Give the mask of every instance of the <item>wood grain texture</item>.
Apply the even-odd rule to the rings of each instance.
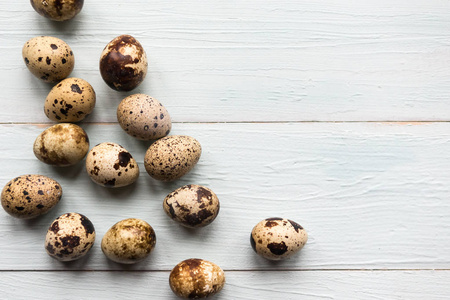
[[[5,270],[44,270],[63,269],[102,270],[124,269],[120,265],[109,262],[100,251],[99,241],[110,226],[122,219],[130,217],[142,218],[153,226],[157,235],[156,249],[148,260],[126,269],[141,270],[170,270],[177,262],[190,257],[199,257],[213,261],[229,270],[268,269],[312,269],[423,268],[450,269],[449,242],[450,227],[446,221],[450,216],[449,191],[450,163],[448,159],[450,123],[429,123],[414,125],[374,123],[226,124],[175,124],[172,134],[188,134],[199,140],[204,150],[199,163],[189,175],[173,183],[163,184],[150,178],[143,167],[143,159],[148,143],[138,141],[126,135],[117,124],[83,124],[93,145],[106,141],[118,142],[130,151],[141,168],[140,177],[134,186],[116,190],[106,189],[93,183],[85,172],[83,164],[70,168],[56,168],[45,165],[36,159],[32,152],[33,141],[45,127],[36,125],[0,125],[3,152],[9,155],[0,159],[3,169],[0,175],[0,184],[4,184],[15,176],[32,173],[47,175],[59,181],[63,188],[63,197],[60,204],[46,216],[30,222],[14,219],[2,211],[0,221],[0,242],[4,254],[0,258],[0,269]],[[48,257],[43,248],[44,237],[47,227],[56,216],[71,211],[80,212],[89,217],[96,227],[98,236],[97,243],[87,258],[71,264],[59,263]],[[256,256],[250,246],[249,237],[252,227],[263,218],[276,216],[287,217],[304,226],[309,234],[309,241],[298,257],[274,264]],[[162,201],[169,192],[187,183],[201,184],[211,188],[221,200],[221,211],[214,224],[199,230],[188,230],[172,222],[162,210]]]
[[[309,272],[226,272],[226,284],[223,290],[213,298],[219,300],[238,299],[280,299],[293,300],[304,299],[308,300],[325,299],[352,299],[359,300],[363,299],[374,300],[384,299],[403,300],[425,299],[440,300],[448,299],[450,274],[442,271],[377,271],[334,271]],[[0,276],[0,287],[4,299],[48,299],[48,294],[57,299],[112,299],[112,294],[115,299],[179,299],[172,294],[168,282],[169,272],[163,272],[56,272],[32,272],[28,273],[18,272],[2,272]]]
[[[34,113],[43,109],[43,102],[51,86],[40,82],[28,72],[21,58],[21,47],[29,38],[39,35],[52,35],[63,39],[73,48],[76,58],[76,65],[72,76],[83,78],[92,84],[98,95],[97,107],[89,122],[116,122],[115,110],[120,100],[131,93],[118,93],[108,88],[101,78],[98,68],[100,53],[107,43],[116,36],[126,33],[135,36],[142,44],[148,53],[150,64],[148,76],[143,84],[132,92],[142,92],[158,98],[167,108],[176,122],[267,121],[301,121],[320,120],[324,121],[411,120],[449,120],[450,104],[447,97],[450,93],[450,2],[441,0],[423,1],[375,1],[291,1],[193,1],[177,4],[160,1],[137,0],[124,2],[118,1],[97,0],[88,2],[79,16],[67,23],[50,22],[34,12],[27,1],[3,1],[0,5],[0,50],[4,58],[0,67],[0,80],[3,84],[0,122],[47,122],[45,115]]]
[[[167,283],[169,271],[182,259],[198,257],[215,262],[227,272],[227,285],[217,299],[447,299],[449,294],[450,246],[450,187],[450,101],[450,2],[441,0],[357,1],[338,2],[330,0],[230,1],[192,1],[180,3],[141,0],[119,1],[86,1],[82,12],[72,21],[61,23],[46,20],[33,11],[28,1],[0,1],[0,142],[1,155],[0,188],[15,176],[32,173],[50,176],[62,184],[64,192],[61,202],[48,214],[32,221],[16,220],[0,210],[0,299],[46,299],[50,296],[59,299],[175,299]],[[43,113],[44,99],[52,87],[33,78],[22,60],[21,48],[28,39],[41,35],[57,36],[72,46],[76,58],[75,69],[71,76],[83,78],[92,84],[97,93],[97,105],[92,115],[81,124],[89,134],[91,146],[108,140],[122,144],[134,155],[141,169],[138,181],[130,187],[112,190],[95,185],[86,174],[83,164],[68,168],[52,168],[34,158],[32,147],[34,140],[50,123]],[[171,134],[190,134],[202,143],[203,153],[199,163],[190,174],[174,183],[163,184],[150,178],[144,170],[143,157],[149,143],[137,141],[125,134],[117,124],[116,109],[122,98],[137,92],[149,94],[164,103],[175,123]],[[108,41],[121,34],[132,34],[142,43],[149,57],[149,72],[143,84],[131,93],[119,93],[112,90],[102,81],[98,68],[100,54]],[[82,212],[91,219],[97,229],[97,241],[89,255],[79,261],[63,264],[46,255],[43,244],[47,228],[54,218],[69,211]],[[303,225],[309,233],[309,241],[299,255],[289,260],[274,264],[259,257],[251,250],[249,239],[251,229],[261,219],[275,216],[287,217]],[[100,248],[100,240],[111,225],[127,217],[141,218],[152,224],[157,236],[156,249],[145,262],[132,266],[123,266],[107,260]],[[220,197],[221,209],[218,218],[209,226],[200,230],[186,230],[173,222],[163,213],[162,200],[171,191],[189,182],[208,186]]]

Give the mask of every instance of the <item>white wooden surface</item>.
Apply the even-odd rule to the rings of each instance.
[[[355,300],[368,299],[418,299],[421,294],[426,299],[438,299],[447,300],[450,292],[449,281],[449,272],[437,271],[317,271],[296,272],[274,271],[254,272],[242,272],[228,271],[227,276],[227,283],[223,290],[214,299],[226,300],[233,299],[282,299],[293,300],[304,299],[308,300],[325,299],[351,299]],[[49,295],[55,299],[122,299],[166,299],[173,300],[180,299],[173,295],[167,283],[169,272],[130,272],[69,272],[31,272],[27,273],[11,272],[0,274],[0,288],[4,291],[3,296],[8,299],[14,299],[30,293],[22,290],[25,285],[33,288],[33,299],[50,299]]]
[[[17,220],[0,211],[0,290],[2,299],[46,299],[50,293],[58,299],[173,299],[168,284],[168,274],[174,265],[185,258],[198,257],[214,261],[226,271],[228,283],[218,299],[445,299],[449,296],[450,264],[450,201],[450,122],[450,2],[446,1],[293,1],[192,1],[181,3],[142,0],[118,1],[86,1],[81,15],[67,23],[53,23],[36,14],[27,1],[0,1],[0,79],[2,92],[0,96],[1,186],[17,175],[37,173],[52,177],[62,184],[64,193],[61,203],[47,215],[32,221]],[[21,57],[21,49],[26,40],[37,35],[54,35],[67,41],[75,53],[76,65],[72,75],[88,80],[97,92],[98,100],[94,114],[81,124],[91,138],[91,146],[106,140],[120,143],[132,153],[141,168],[141,176],[135,185],[117,190],[104,189],[90,181],[82,164],[69,168],[54,168],[43,164],[34,157],[31,146],[38,134],[51,124],[42,111],[45,97],[52,86],[39,82],[27,71]],[[143,169],[143,156],[149,143],[135,140],[124,133],[116,122],[115,111],[120,100],[130,93],[116,93],[104,84],[98,71],[98,60],[103,47],[114,37],[124,33],[132,34],[144,45],[150,60],[149,75],[137,91],[157,97],[166,107],[174,120],[172,134],[186,134],[196,137],[204,147],[202,158],[192,173],[174,183],[164,184],[152,180]],[[60,263],[48,257],[43,247],[47,227],[56,216],[69,211],[84,213],[94,222],[98,236],[97,243],[86,258],[72,263]],[[99,241],[110,226],[126,217],[137,217],[148,221],[157,233],[157,247],[147,261],[133,266],[123,266],[108,261],[102,254]],[[288,217],[303,225],[311,238],[298,257],[278,263],[265,261],[254,254],[249,243],[250,230],[259,220],[273,216]],[[162,211],[162,200],[167,193],[187,183],[203,184],[213,189],[221,200],[221,212],[213,224],[198,231],[188,230],[173,223]]]

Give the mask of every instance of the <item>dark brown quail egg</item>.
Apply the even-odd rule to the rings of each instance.
[[[175,266],[171,272],[169,278],[169,283],[172,290],[178,297],[193,299],[205,298],[213,295],[221,291],[225,284],[225,275],[222,269],[214,263],[201,259],[187,259]]]
[[[308,236],[304,228],[295,222],[284,218],[269,218],[260,222],[253,228],[250,239],[251,245],[255,252],[261,256],[270,260],[281,260],[290,257],[302,249],[307,242]]]
[[[158,180],[165,181],[172,181],[180,178],[192,170],[199,160],[201,155],[201,145],[197,140],[189,136],[177,135],[179,136],[170,136],[159,139],[150,146],[146,152],[144,162],[147,173],[152,177]]]
[[[119,124],[126,133],[141,140],[155,140],[164,137],[170,132],[172,124],[171,119],[165,107],[156,99],[144,94],[135,94],[129,96],[122,100],[117,109],[117,116]]]
[[[112,226],[105,234],[102,240],[101,247],[104,254],[113,261],[124,264],[133,264],[144,260],[151,253],[155,246],[156,242],[156,236],[152,227],[146,222],[142,220],[134,218],[130,218],[121,221]]]
[[[76,213],[66,213],[54,220],[48,229],[45,242],[45,247],[48,254],[55,259],[62,261],[70,261],[78,259],[87,254],[93,245],[95,240],[95,230],[91,221],[84,215]]]
[[[54,83],[59,81],[69,76],[73,69],[75,61],[73,53],[68,44],[62,40],[55,37],[45,36],[38,36],[40,37],[35,37],[27,41],[23,47],[22,52],[23,59],[27,67],[32,74],[45,82]]]
[[[88,82],[82,79],[76,78],[68,78],[63,80],[52,88],[45,101],[44,108],[44,112],[49,119],[58,122],[78,122],[82,120],[92,112],[95,106],[96,100],[96,95],[94,90]]]
[[[83,0],[30,0],[32,6],[36,12],[45,17],[55,21],[63,21],[71,19],[77,15],[81,10],[85,1]]]
[[[213,222],[219,212],[220,206],[219,201],[215,193],[208,188],[198,185],[187,185],[177,189],[166,196],[163,203],[164,210],[167,215],[184,226],[193,228],[196,227],[203,227]]]
[[[48,177],[41,175],[23,175],[13,179],[6,184],[2,191],[1,198],[1,202],[2,206],[7,213],[14,217],[22,219],[30,219],[44,214],[51,210],[58,203],[62,195],[62,187],[58,182]]]
[[[147,73],[148,62],[146,54],[141,44],[133,37],[129,35],[122,35],[117,37],[107,44],[101,55],[100,62],[100,69],[101,75],[105,82],[113,89],[119,91],[129,91],[137,87],[144,79]]]
[[[42,132],[36,139],[34,143],[33,150],[36,157],[43,162],[50,165],[59,166],[69,166],[74,165],[82,160],[86,155],[89,149],[89,140],[85,131],[80,127],[74,124],[66,123],[60,123],[52,126]]]
[[[118,144],[109,142],[105,142],[93,147],[89,152],[86,158],[86,168],[87,172],[93,181],[98,184],[107,187],[121,187],[129,185],[135,182],[139,175],[139,168],[137,163],[130,153],[125,148]]]

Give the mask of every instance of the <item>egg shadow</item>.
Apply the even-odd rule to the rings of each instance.
[[[120,102],[125,98],[129,96],[137,93],[135,90],[131,91],[118,91],[111,88],[105,83],[103,79],[101,80],[104,84],[99,90],[103,97],[109,99],[109,103],[110,105],[114,105],[114,109],[116,110]]]
[[[58,174],[58,175],[67,179],[75,179],[79,177],[81,172],[84,170],[85,165],[84,160],[82,161],[77,163],[77,164],[70,166],[48,166],[51,168],[52,172]]]
[[[46,19],[46,25],[48,25],[53,32],[57,32],[62,35],[67,36],[73,37],[78,35],[78,30],[80,27],[82,23],[83,25],[84,19],[83,14],[80,13],[73,18],[69,20],[63,21],[54,21],[47,18]]]
[[[53,221],[56,218],[55,213],[57,211],[56,207],[55,207],[45,214],[35,217],[36,218],[21,220],[24,222],[21,222],[23,226],[27,228],[27,230],[42,231],[47,231],[48,227]],[[57,206],[59,203],[55,205]]]
[[[135,182],[129,185],[121,187],[107,187],[94,183],[92,188],[95,190],[95,194],[100,196],[97,198],[107,201],[113,200],[122,202],[127,200],[123,199],[131,199],[133,194],[135,193],[138,188],[139,184],[139,180],[136,180]]]
[[[147,150],[156,140],[140,140],[134,137],[123,130],[119,123],[118,126],[122,129],[120,135],[121,133],[121,140],[125,141],[125,143],[122,143],[127,145],[126,149],[128,150],[128,148],[132,149],[132,151],[130,152],[138,153],[140,158],[144,158]],[[137,158],[131,153],[135,159]]]
[[[113,261],[110,259],[101,251],[103,256],[103,264],[106,265],[108,270],[130,271],[143,271],[150,270],[146,267],[155,264],[155,261],[154,248],[151,253],[143,260],[142,261],[131,264],[124,264]],[[140,272],[144,275],[146,273],[144,272]]]
[[[149,175],[145,169],[144,165],[144,170],[142,176],[145,176],[145,186],[149,191],[149,193],[154,194],[163,193],[164,197],[178,187],[179,187],[177,183],[175,182],[166,182],[157,180],[153,178]]]
[[[94,249],[90,249],[85,255],[78,259],[71,261],[60,261],[54,258],[50,257],[53,260],[58,262],[64,271],[65,270],[83,270],[87,269],[86,267],[91,259],[92,255],[92,250]]]
[[[178,179],[170,181],[164,181],[158,180],[152,177],[148,174],[144,167],[145,174],[147,178],[146,182],[146,186],[151,190],[151,192],[165,191],[165,195],[166,195],[175,190],[186,185],[191,184],[199,184],[197,179],[198,175],[191,171],[185,175]]]
[[[184,238],[191,239],[195,241],[200,241],[206,245],[207,244],[213,241],[209,238],[214,237],[214,232],[218,233],[215,225],[219,225],[214,223],[214,221],[206,226],[202,227],[192,228],[186,227],[180,224],[176,221],[172,219],[164,212],[165,217],[164,220],[164,224],[163,224],[165,228],[169,228],[168,230],[172,232],[171,236],[181,236]]]
[[[29,70],[26,66],[27,72],[24,71],[24,73],[27,73],[26,78],[22,78],[24,79],[24,83],[28,85],[33,87],[33,94],[34,92],[33,98],[37,98],[40,99],[45,100],[51,90],[57,83],[53,82],[45,82],[37,77],[29,71]],[[42,112],[43,110],[43,104],[42,106]]]
[[[258,255],[253,249],[249,250],[247,255],[252,255],[251,261],[255,267],[254,269],[259,270],[268,270],[277,269],[275,270],[284,269],[289,270],[289,267],[293,265],[296,266],[301,266],[301,250],[299,253],[295,253],[292,257],[280,260],[270,260]]]
[[[94,106],[94,108],[90,114],[86,114],[85,118],[82,121],[83,123],[87,125],[92,125],[90,124],[97,122],[95,121],[98,116],[99,115],[97,111]],[[82,126],[78,123],[76,124],[80,126],[81,127],[85,127],[83,126]],[[85,131],[87,130],[83,128]]]

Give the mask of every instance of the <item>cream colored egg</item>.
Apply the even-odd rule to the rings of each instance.
[[[177,296],[184,298],[196,299],[209,297],[217,293],[222,290],[225,284],[225,273],[220,267],[213,263],[202,259],[194,259],[185,260],[176,265],[171,272],[169,278],[169,283],[172,290]]]
[[[44,111],[46,115],[50,120],[58,122],[79,122],[92,113],[96,103],[96,95],[94,90],[88,82],[82,79],[76,78],[68,78],[63,80],[52,88],[45,101],[44,107]]]
[[[215,193],[210,189],[199,185],[187,185],[177,189],[166,196],[163,202],[163,208],[167,215],[179,223],[184,226],[193,228],[196,227],[203,227],[213,222],[219,213],[220,205],[219,200]]]
[[[105,142],[93,147],[89,152],[86,158],[86,168],[87,172],[93,181],[98,184],[107,187],[121,187],[129,185],[135,182],[139,175],[139,167],[137,163],[130,153],[125,148],[118,144],[109,142]]]
[[[166,136],[170,131],[172,126],[171,119],[165,107],[156,99],[144,94],[135,94],[129,96],[122,100],[117,109],[117,116],[119,124],[126,133],[141,140],[155,140]]]
[[[54,220],[49,227],[46,235],[45,244],[45,249],[50,256],[61,261],[72,261],[80,258],[87,254],[94,244],[96,235],[94,227],[91,221],[84,215],[77,213],[66,213]]]
[[[148,62],[146,54],[141,44],[133,37],[129,35],[122,35],[115,38],[107,44],[102,53],[100,59],[100,73],[105,82],[113,89],[119,91],[129,91],[135,88],[142,83],[147,73]]]
[[[192,170],[199,160],[201,155],[201,145],[197,140],[189,136],[177,135],[162,138],[153,143],[146,152],[144,162],[147,173],[152,177],[158,180],[167,181],[172,181],[180,178]]]
[[[105,234],[102,240],[101,247],[104,254],[113,261],[124,264],[132,264],[140,262],[147,258],[154,248],[156,243],[156,236],[152,227],[146,222],[142,220],[134,218],[130,218],[121,221],[112,226]]]
[[[84,0],[31,0],[31,4],[35,11],[41,15],[45,17],[54,21],[64,21],[69,20],[76,16],[81,10],[84,4]]]
[[[52,126],[43,131],[37,138],[34,143],[33,150],[36,157],[43,162],[50,165],[59,166],[71,166],[81,161],[86,155],[89,149],[89,140],[85,131],[80,127],[74,124],[66,123],[60,123]]]
[[[261,256],[270,260],[279,260],[288,258],[300,251],[307,242],[308,236],[304,228],[295,222],[284,218],[268,218],[260,222],[253,228],[250,239],[251,245],[255,252]]]
[[[45,82],[55,83],[69,76],[73,69],[75,61],[73,53],[68,44],[62,40],[55,37],[47,36],[38,36],[40,37],[35,37],[27,41],[24,45],[22,51],[22,56],[27,67],[32,74]]]
[[[1,195],[1,204],[5,211],[12,216],[21,219],[29,219],[37,217],[46,213],[52,209],[57,204],[58,204],[62,196],[62,186],[56,181],[43,175],[31,175],[33,174],[19,176],[8,182],[3,189]]]

